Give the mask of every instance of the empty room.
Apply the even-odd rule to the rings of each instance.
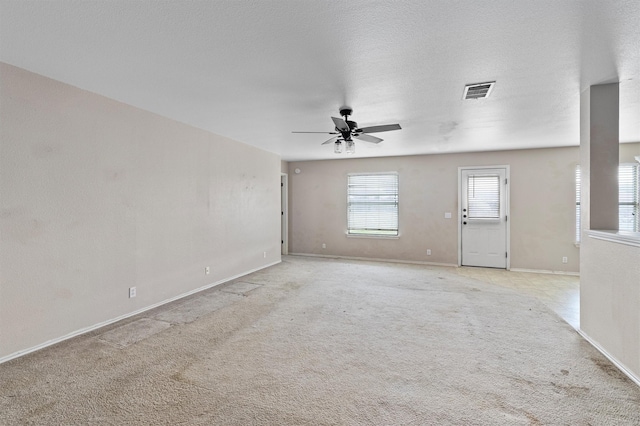
[[[615,425],[640,424],[640,5],[636,0],[340,1],[254,0],[0,0],[0,425],[155,425]]]

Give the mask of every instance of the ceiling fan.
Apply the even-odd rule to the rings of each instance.
[[[359,128],[356,122],[347,119],[353,113],[352,107],[344,106],[339,109],[340,114],[343,118],[331,117],[335,126],[335,131],[331,132],[316,132],[294,131],[291,133],[316,133],[337,135],[322,143],[323,145],[334,143],[334,153],[342,153],[342,141],[346,146],[346,151],[349,155],[355,153],[355,149],[354,138],[362,141],[374,143],[381,143],[383,139],[368,134],[402,129],[399,124],[395,124],[379,125]]]

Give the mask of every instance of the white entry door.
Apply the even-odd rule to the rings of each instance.
[[[481,168],[479,169],[460,169],[460,209],[459,216],[461,223],[461,265],[468,266],[507,268],[507,218],[508,210],[507,199],[507,168]]]

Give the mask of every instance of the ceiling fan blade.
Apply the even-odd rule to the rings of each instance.
[[[292,131],[292,133],[299,133],[316,134],[340,134],[337,132],[316,132],[298,131]]]
[[[329,143],[334,143],[339,137],[340,136],[337,136],[333,137],[326,141],[322,143],[322,145],[331,144]]]
[[[379,143],[383,141],[384,140],[370,135],[364,134],[360,134],[358,135],[353,135],[359,140],[360,140],[373,143]]]
[[[381,125],[366,127],[359,129],[364,133],[372,133],[389,131],[396,130],[400,130],[401,126],[398,124],[389,124],[387,125]]]
[[[348,125],[345,120],[341,118],[331,117],[337,129],[342,132],[350,132],[350,129]]]

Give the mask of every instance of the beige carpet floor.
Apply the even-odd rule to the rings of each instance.
[[[553,312],[536,299],[502,287],[426,266],[292,257],[285,257],[281,264],[74,339],[0,365],[0,424],[215,425],[640,425],[640,390]]]

